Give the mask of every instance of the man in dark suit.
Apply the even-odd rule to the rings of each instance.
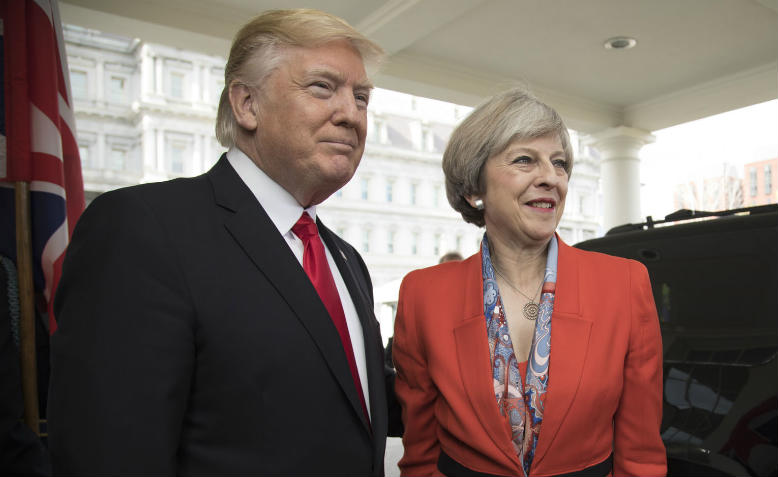
[[[378,325],[372,311],[372,285],[360,254],[316,219],[316,206],[351,179],[363,154],[367,126],[366,108],[372,86],[363,66],[379,59],[382,50],[337,17],[313,10],[270,11],[252,20],[236,35],[225,71],[225,84],[217,119],[217,137],[229,150],[208,173],[198,177],[122,189],[99,196],[78,222],[66,259],[55,306],[60,329],[53,335],[49,420],[50,444],[54,474],[279,474],[382,475],[393,375],[384,366]]]

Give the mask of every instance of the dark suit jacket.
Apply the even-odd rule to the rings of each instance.
[[[277,474],[382,474],[387,426],[387,387],[391,387],[391,375],[383,365],[381,339],[372,308],[372,289],[367,269],[358,253],[319,222],[321,233],[347,285],[363,326],[372,424],[366,423],[337,331],[304,270],[253,195],[224,157],[207,173],[198,177],[123,189],[100,195],[81,217],[69,248],[55,304],[59,327],[52,340],[52,372],[49,405],[50,443],[54,473]]]

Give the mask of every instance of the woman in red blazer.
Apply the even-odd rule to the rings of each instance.
[[[646,268],[637,262],[574,249],[564,244],[554,232],[563,212],[573,158],[566,127],[555,111],[520,89],[498,94],[477,108],[453,133],[443,159],[449,202],[467,221],[486,228],[480,252],[463,261],[445,263],[408,274],[401,287],[393,343],[393,357],[397,372],[396,391],[403,408],[405,453],[399,464],[403,475],[466,475],[599,476],[612,475],[657,476],[666,474],[665,450],[659,432],[662,404],[662,351],[660,331]]]

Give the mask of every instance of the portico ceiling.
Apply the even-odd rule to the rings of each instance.
[[[473,106],[486,96],[521,81],[560,111],[570,126],[586,133],[622,125],[651,131],[741,107],[778,98],[778,0],[316,0],[293,2],[281,0],[67,0],[60,3],[63,22],[221,56],[227,55],[232,35],[252,16],[265,9],[295,6],[318,8],[340,16],[386,48],[390,58],[375,80],[377,86]],[[636,38],[637,46],[628,50],[609,50],[602,47],[605,40],[618,35]]]

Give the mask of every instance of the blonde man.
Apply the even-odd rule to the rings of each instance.
[[[365,146],[367,104],[372,86],[365,68],[381,59],[381,49],[336,16],[313,10],[270,11],[251,20],[235,37],[226,69],[216,129],[218,139],[229,149],[209,172],[199,177],[127,188],[98,197],[76,227],[55,305],[60,328],[53,338],[49,431],[55,474],[136,474],[382,475],[392,376],[383,365],[380,334],[374,317],[370,277],[359,254],[316,219],[316,206],[352,178]]]

